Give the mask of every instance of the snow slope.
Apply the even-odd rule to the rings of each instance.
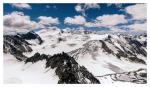
[[[28,84],[32,84],[30,83],[35,84],[57,84],[58,80],[58,76],[56,75],[54,71],[56,70],[52,69],[50,69],[47,73],[45,67],[45,61],[40,61],[36,63],[32,64],[33,63],[24,64],[24,62],[20,62],[14,58],[15,57],[9,54],[4,54],[4,83],[6,84],[10,83],[9,84],[19,83]]]
[[[30,57],[34,55],[36,53],[51,55],[51,56],[55,54],[64,52],[75,58],[78,64],[83,66],[96,77],[97,76],[101,76],[109,74],[114,74],[119,73],[128,72],[140,69],[146,69],[146,56],[141,51],[142,49],[146,51],[146,47],[142,46],[137,49],[136,45],[133,41],[133,44],[128,42],[132,42],[132,38],[131,41],[123,35],[105,34],[102,35],[90,32],[91,33],[85,34],[85,31],[80,31],[53,29],[43,29],[35,33],[39,35],[43,42],[42,44],[39,44],[39,41],[36,39],[26,40],[27,42],[31,44],[32,45],[28,45],[32,48],[32,52],[23,52],[23,55]],[[20,62],[13,56],[9,54],[4,54],[4,83],[36,83],[34,84],[41,83],[50,83],[54,84],[58,83],[59,78],[58,77],[55,73],[55,69],[51,69],[47,71],[45,68],[45,64],[46,62],[45,60],[36,62],[37,63],[32,64],[30,63],[24,64],[24,62]],[[133,57],[135,54],[138,61],[138,62],[134,60],[132,61],[128,58],[126,58],[123,56],[119,56],[119,59],[116,55],[117,53],[121,54],[119,52],[127,53],[127,57]],[[103,83],[112,83],[117,82],[112,80],[109,76],[107,77],[106,75],[105,79],[103,78],[97,78]],[[137,39],[140,43],[145,44],[146,37],[145,36],[143,40],[141,35],[141,39],[137,38]],[[103,43],[105,43],[107,47],[105,48]],[[138,63],[141,58],[140,62],[141,62],[142,59],[142,63]],[[116,81],[119,82],[121,81]]]

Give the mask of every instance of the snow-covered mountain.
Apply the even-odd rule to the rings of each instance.
[[[147,38],[146,34],[134,36],[125,35],[121,34],[99,34],[95,32],[91,31],[83,30],[75,30],[47,29],[43,29],[35,32],[29,32],[25,34],[9,35],[4,35],[4,76],[4,82],[7,83],[63,83],[70,84],[68,83],[84,84],[88,83],[97,84],[121,82],[140,83],[146,83],[146,77],[147,73],[146,72],[147,42]],[[13,72],[17,74],[9,73]],[[27,79],[29,79],[35,80],[33,81]],[[39,82],[35,81],[39,79]],[[26,75],[27,77],[23,76],[22,75]],[[36,77],[36,79],[33,78]]]

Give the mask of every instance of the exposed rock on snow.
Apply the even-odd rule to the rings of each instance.
[[[14,35],[8,35],[4,36],[4,41],[3,45],[4,51],[3,49],[4,53],[9,53],[13,55],[19,60],[25,60],[26,58],[23,54],[23,52],[31,52],[32,50],[32,48],[30,47],[28,42],[27,42],[18,35],[12,36]]]
[[[4,35],[4,44],[3,42],[4,53],[9,53],[15,56],[17,59],[23,61],[21,60],[26,60],[27,57],[24,55],[22,54],[25,52],[29,52],[33,51],[31,47],[30,48],[31,43],[30,43],[25,40],[33,40],[38,39],[38,43],[40,44],[43,43],[43,42],[39,35],[33,32],[29,32],[25,34],[10,35]]]
[[[38,42],[36,43],[41,44],[43,43],[43,41],[39,35],[32,31],[30,32],[29,32],[25,34],[17,34],[19,35],[23,38],[21,39],[30,40],[36,40],[36,38]]]
[[[56,68],[56,76],[57,74],[60,80],[57,82],[61,84],[63,83],[70,84],[78,84],[76,83],[83,84],[96,84],[100,83],[87,69],[83,66],[81,66],[76,62],[74,58],[69,56],[68,54],[64,53],[60,54],[57,54],[49,58],[48,59],[46,64],[46,68],[50,67],[52,68]]]
[[[53,69],[55,68],[56,69],[55,72],[57,76],[58,74],[59,79],[58,83],[61,84],[98,84],[100,83],[99,80],[96,79],[84,66],[80,66],[75,60],[74,58],[69,56],[68,54],[64,53],[60,54],[56,54],[50,57],[49,55],[43,55],[45,54],[39,55],[41,54],[37,53],[35,55],[31,57],[26,60],[26,63],[30,62],[34,63],[41,60],[46,59],[47,63],[46,61],[46,68],[50,68],[49,67]]]
[[[46,60],[51,56],[43,54],[41,56],[39,53],[35,53],[32,57],[26,59],[25,63],[31,62],[34,63],[39,61],[42,60],[46,59]]]
[[[101,83],[106,83],[104,82],[108,83],[109,82],[114,83],[116,81],[124,82],[128,82],[140,84],[146,84],[147,82],[147,71],[144,69],[139,69],[139,70],[127,72],[122,73],[110,74],[102,76],[96,76],[99,80]],[[110,81],[107,81],[108,78]]]

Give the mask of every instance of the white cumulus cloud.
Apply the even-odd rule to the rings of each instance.
[[[113,14],[111,15],[106,15],[100,16],[95,19],[99,22],[100,22],[101,25],[108,26],[112,26],[123,23],[127,23],[127,20],[125,19],[125,15]]]
[[[85,26],[88,27],[106,27],[113,26],[123,23],[127,23],[127,20],[125,19],[125,15],[113,14],[109,15],[105,15],[99,16],[93,21],[95,22],[86,22]]]
[[[29,4],[25,3],[15,3],[11,4],[12,6],[20,9],[31,9],[31,6]]]
[[[100,7],[98,4],[94,3],[86,3],[84,6],[85,9],[97,9],[95,8],[99,9]]]
[[[37,23],[44,25],[55,25],[59,24],[59,19],[58,18],[54,18],[50,16],[49,17],[45,16],[40,16],[39,18],[38,16],[39,22]]]
[[[84,16],[86,16],[85,11],[89,9],[99,9],[100,7],[98,4],[94,3],[87,3],[85,4],[78,4],[75,6],[75,10],[80,13]]]
[[[65,24],[71,24],[80,25],[84,25],[86,23],[86,19],[82,16],[78,15],[80,16],[68,17],[66,17],[64,21]]]
[[[145,20],[147,17],[147,11],[146,4],[134,4],[136,5],[132,5],[125,8],[125,11],[133,17],[133,19],[138,20]]]
[[[25,32],[30,31],[34,29],[38,28],[38,24],[34,21],[33,22],[30,18],[30,16],[25,15],[21,12],[13,12],[9,14],[3,16],[4,29],[4,33],[7,32],[7,33],[10,32]]]

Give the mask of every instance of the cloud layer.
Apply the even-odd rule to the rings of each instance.
[[[127,23],[127,20],[126,20],[124,15],[113,14],[111,15],[106,15],[98,16],[94,21],[90,22],[89,21],[87,22],[84,16],[78,16],[70,17],[66,17],[64,21],[65,24],[80,25],[82,25],[88,27],[106,27],[113,26],[123,23]]]
[[[147,29],[146,29],[147,27],[146,27],[147,26],[146,20],[147,20],[147,9],[146,9],[146,4],[135,4],[135,5],[132,5],[120,10],[123,10],[126,14],[104,14],[104,15],[96,17],[95,20],[92,21],[86,21],[86,18],[84,17],[84,15],[82,17],[80,16],[82,18],[82,21],[84,19],[84,22],[81,23],[83,26],[85,26],[85,27],[99,27],[100,29],[101,27],[109,28],[111,31],[116,32],[116,31],[119,31],[120,32],[120,31],[123,32],[123,31],[126,31],[124,30],[125,28],[128,29],[128,32],[132,31],[132,32],[141,32],[141,31],[147,31]],[[85,13],[85,11],[87,7],[85,5],[83,7],[79,4],[77,6],[75,6],[76,11],[81,12],[81,14]],[[108,7],[112,5],[115,5],[117,8],[121,8],[122,7],[122,4],[119,3],[119,4],[107,4]],[[81,20],[81,19],[76,20],[76,22],[73,23],[70,23],[70,24],[79,24]],[[91,8],[101,8],[99,7],[100,5],[98,6],[96,5],[91,6]],[[128,15],[130,15],[131,16],[131,18],[127,18]],[[119,24],[124,24],[122,26],[120,25],[120,26],[118,26]],[[129,21],[131,22],[132,21],[132,23],[131,24],[129,24]],[[143,21],[143,23],[139,23],[140,21]],[[128,14],[128,15],[125,15]],[[121,27],[123,27],[121,28]],[[90,8],[90,7],[89,7]],[[68,18],[68,17],[67,17]],[[74,18],[75,19],[75,18]],[[121,27],[120,27],[121,26]],[[123,28],[123,29],[122,29]]]
[[[15,11],[6,15],[5,14],[3,18],[4,26],[4,33],[7,32],[27,32],[36,29],[44,28],[49,27],[54,27],[60,24],[62,24],[66,26],[69,25],[76,25],[80,27],[89,28],[96,28],[100,29],[104,28],[109,29],[110,32],[140,32],[147,31],[146,27],[147,25],[146,20],[147,22],[147,13],[146,4],[137,4],[128,6],[124,8],[121,8],[122,4],[111,4],[107,6],[115,5],[115,6],[119,5],[118,9],[119,8],[120,8],[124,11],[125,14],[106,14],[100,15],[91,20],[86,19],[89,17],[85,16],[85,11],[89,9],[101,9],[100,5],[98,4],[77,4],[75,7],[75,11],[76,11],[82,14],[80,15],[76,15],[68,17],[69,16],[65,17],[61,22],[58,17],[46,16],[40,16],[35,19],[36,20],[31,20],[30,16],[26,15],[22,12],[19,12]],[[28,4],[10,4],[13,6],[20,9],[31,9],[31,6]],[[127,16],[131,15],[130,16],[130,17]]]
[[[4,33],[10,33],[8,32],[13,33],[23,33],[33,30],[40,28],[45,28],[45,26],[48,26],[46,25],[50,26],[59,24],[59,22],[58,18],[49,17],[43,16],[38,17],[38,21],[32,21],[30,18],[30,16],[26,15],[25,16],[23,12],[18,12],[16,11],[9,14],[5,15],[4,15],[3,19],[4,27]]]

